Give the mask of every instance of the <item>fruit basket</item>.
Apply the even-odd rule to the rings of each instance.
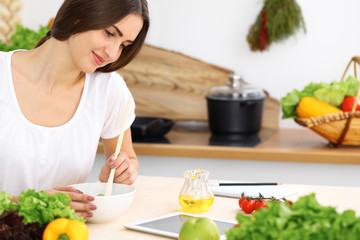
[[[350,112],[332,113],[317,117],[303,118],[296,118],[295,122],[310,129],[320,135],[326,139],[330,141],[333,146],[338,147],[344,145],[360,146],[360,111],[355,111],[357,102],[360,96],[360,86],[357,93],[355,104]],[[360,67],[360,56],[354,56],[351,60],[347,66],[341,80],[342,82],[352,62],[354,66],[354,75],[357,79],[357,73],[356,66],[359,65]]]

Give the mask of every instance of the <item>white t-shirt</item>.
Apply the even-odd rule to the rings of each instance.
[[[121,76],[116,73],[98,73],[86,74],[84,87],[80,102],[75,114],[66,124],[56,127],[46,127],[37,125],[29,121],[22,113],[17,101],[13,84],[11,68],[11,57],[13,52],[0,52],[0,184],[0,192],[4,190],[9,193],[16,195],[30,188],[36,191],[50,189],[60,185],[66,185],[84,182],[89,174],[94,162],[100,137],[105,139],[117,137],[120,132],[121,123],[128,99],[131,103],[125,129],[129,128],[135,118],[135,104],[132,96]]]

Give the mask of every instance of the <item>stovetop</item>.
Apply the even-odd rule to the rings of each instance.
[[[209,140],[209,145],[216,146],[224,146],[245,147],[254,147],[259,144],[261,140],[258,133],[254,133],[250,134],[241,134],[221,135],[211,135],[211,136]]]

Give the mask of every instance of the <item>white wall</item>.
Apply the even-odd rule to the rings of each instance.
[[[147,43],[159,47],[179,52],[201,60],[210,63],[232,70],[242,75],[245,80],[268,91],[274,98],[279,99],[294,88],[301,89],[308,83],[313,82],[340,80],[346,65],[352,56],[360,55],[360,31],[359,27],[360,19],[360,0],[297,0],[302,10],[307,30],[305,35],[301,30],[294,36],[283,42],[271,45],[269,50],[264,52],[254,52],[250,51],[246,38],[249,27],[253,23],[263,4],[261,0],[148,0],[151,19],[151,26]],[[39,25],[46,25],[49,19],[54,16],[63,0],[22,0],[24,7],[20,14],[24,25],[31,28],[37,29]],[[297,127],[292,120],[280,121],[280,127]]]

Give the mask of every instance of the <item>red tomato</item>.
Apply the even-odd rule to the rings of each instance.
[[[239,199],[239,206],[241,209],[241,205],[244,200],[246,200],[246,196],[242,197]]]
[[[258,210],[256,209],[262,208],[267,206],[266,203],[267,202],[266,199],[261,199],[261,201],[259,200],[255,200],[255,203],[254,210]]]
[[[356,100],[356,97],[346,96],[341,104],[341,110],[345,112],[347,112],[351,111]],[[356,111],[360,111],[360,107],[359,100],[356,107]]]
[[[254,210],[255,205],[255,201],[251,199],[249,200],[244,200],[241,205],[241,209],[246,213],[249,214],[253,212]]]

